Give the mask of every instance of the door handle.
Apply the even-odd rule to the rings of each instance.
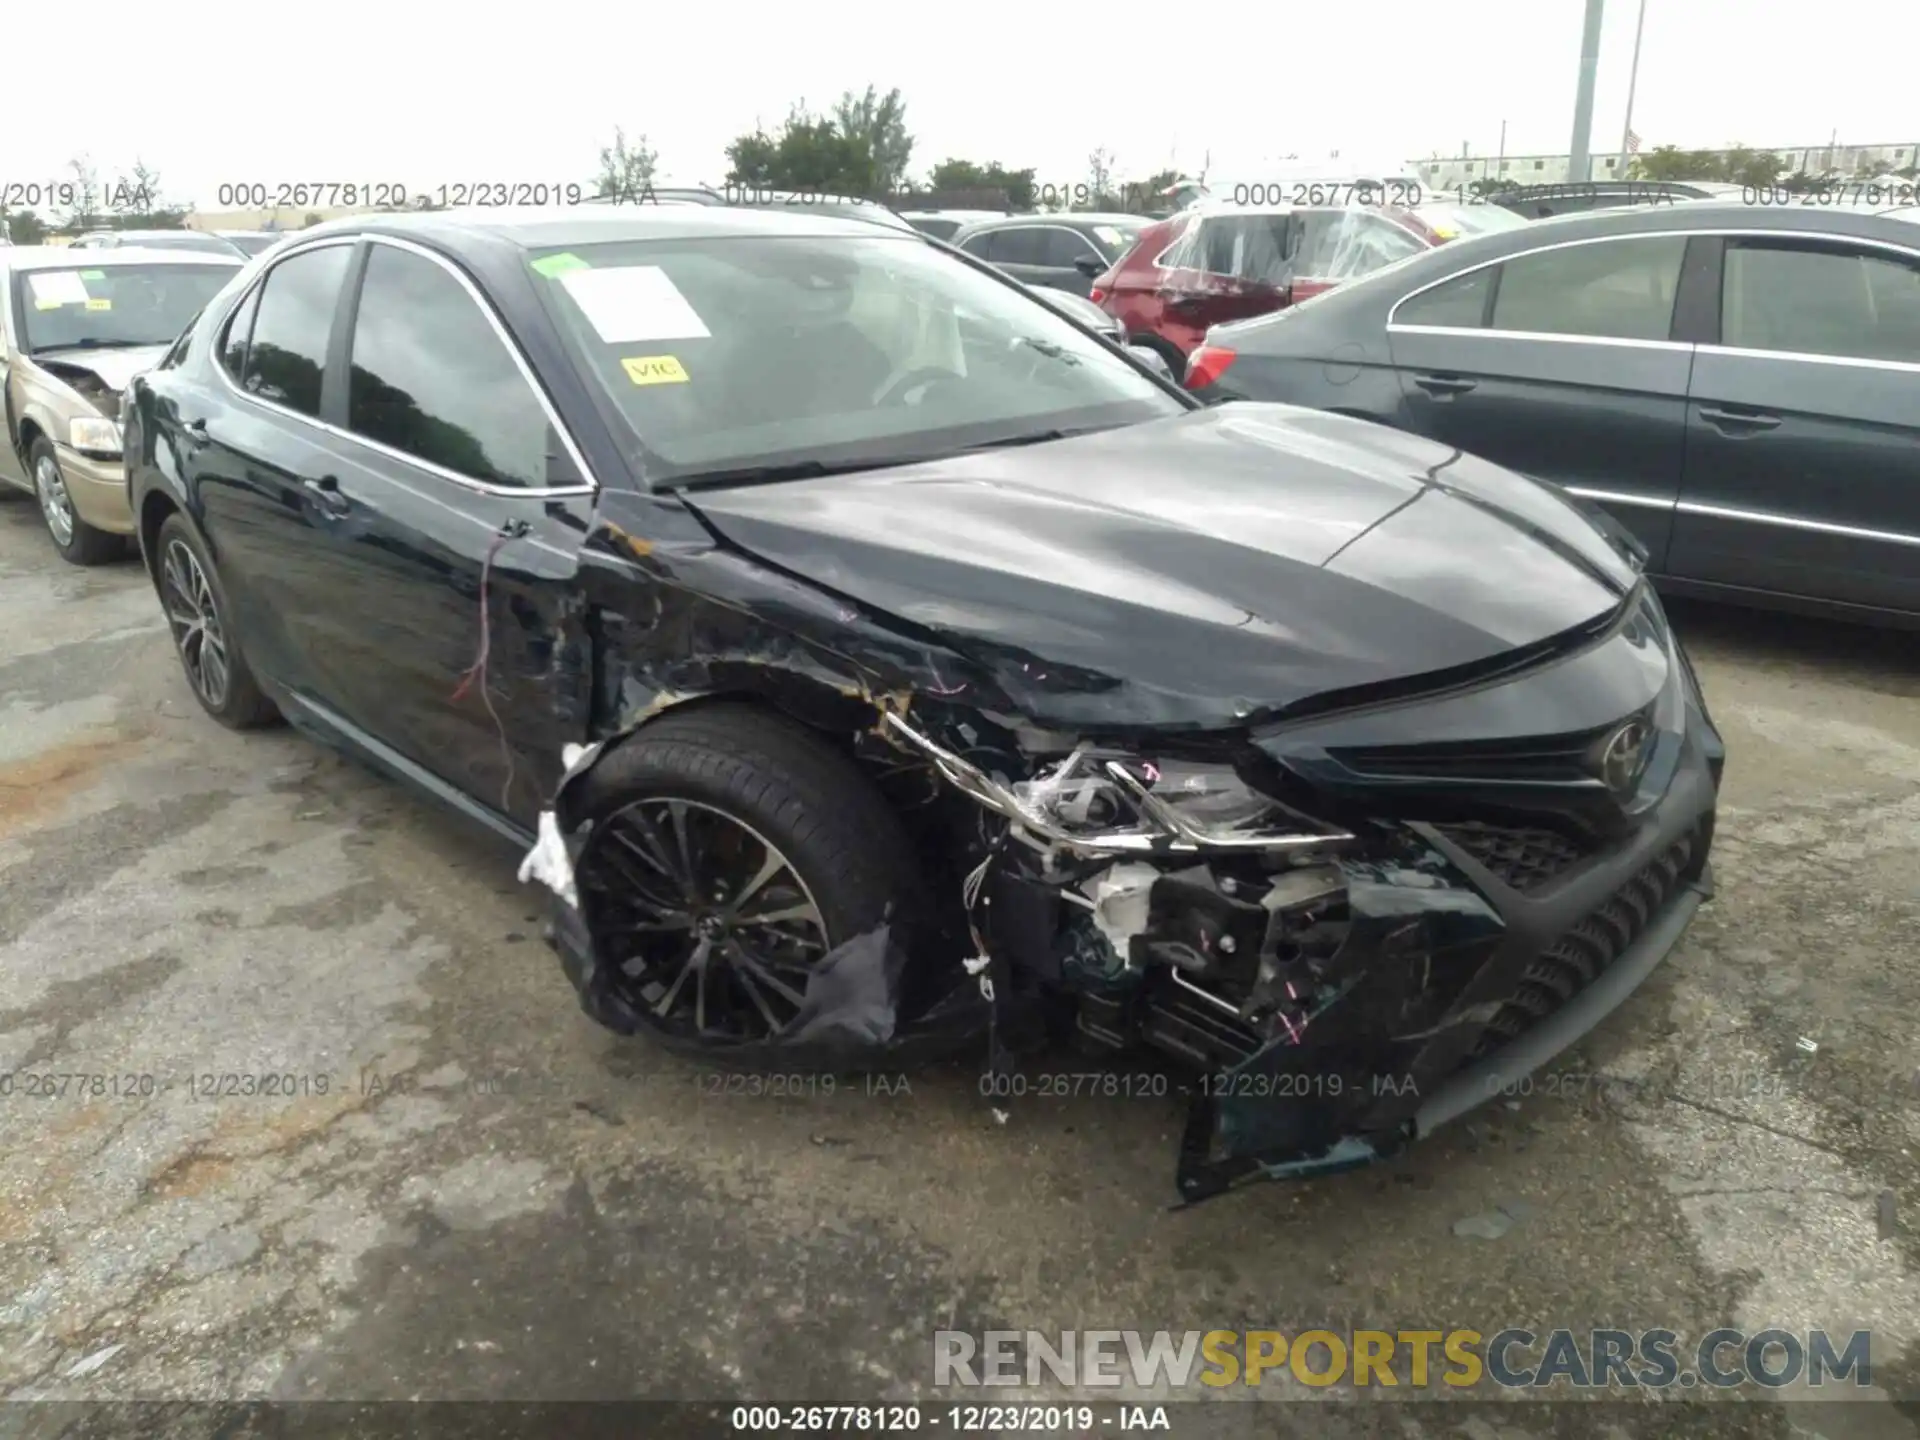
[[[1702,406],[1699,412],[1701,419],[1728,433],[1754,432],[1775,429],[1781,424],[1781,417],[1757,411],[1744,411],[1714,406]]]
[[[1414,383],[1436,399],[1445,399],[1469,392],[1476,388],[1479,381],[1455,375],[1427,374],[1414,376]]]
[[[182,428],[188,435],[197,440],[206,440],[208,436],[208,426],[205,418],[196,418],[183,421]]]
[[[351,502],[339,489],[338,479],[331,474],[303,481],[303,488],[312,497],[317,508],[330,517],[343,516],[349,510]]]

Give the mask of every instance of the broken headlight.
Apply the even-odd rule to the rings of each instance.
[[[946,778],[977,801],[1001,813],[1040,839],[1092,852],[1113,853],[1244,849],[1303,848],[1353,839],[1351,834],[1318,826],[1245,783],[1230,766],[1145,758],[1084,743],[1065,757],[1042,764],[1031,779],[1004,783],[922,735],[890,712],[884,718],[893,731],[927,755]]]

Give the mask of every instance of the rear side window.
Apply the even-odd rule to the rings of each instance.
[[[1606,338],[1661,340],[1669,339],[1674,302],[1686,243],[1685,235],[1625,238],[1569,246],[1515,258],[1502,265],[1492,324],[1498,330]]]
[[[1011,228],[993,232],[991,258],[995,263],[1010,264],[1041,265],[1047,263],[1047,229],[1029,226]]]
[[[437,261],[377,242],[371,249],[358,304],[352,339],[348,426],[356,434],[468,478],[496,485],[538,488],[545,485],[549,424],[541,403],[474,297]]]
[[[1212,274],[1260,284],[1283,285],[1293,278],[1293,262],[1299,231],[1288,213],[1208,216],[1190,230],[1161,263],[1168,268],[1196,269]]]
[[[1045,239],[1044,257],[1041,263],[1054,267],[1063,268],[1071,267],[1083,257],[1104,261],[1092,244],[1076,232],[1063,228],[1051,228],[1043,232]]]
[[[1920,268],[1881,253],[1838,248],[1798,248],[1776,244],[1731,242],[1725,254],[1721,343],[1731,347],[1818,355],[1920,363]]]
[[[1446,282],[1402,303],[1394,315],[1394,324],[1459,328],[1481,328],[1484,321],[1487,300],[1497,268],[1490,266]]]
[[[352,251],[348,245],[331,245],[293,255],[272,268],[261,287],[241,375],[241,387],[263,399],[315,418],[321,415],[323,379],[334,315]]]

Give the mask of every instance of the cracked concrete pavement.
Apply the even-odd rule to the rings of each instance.
[[[917,1074],[885,1093],[842,1080],[831,1095],[730,1095],[697,1068],[601,1032],[582,1017],[539,933],[545,901],[513,881],[514,855],[430,804],[285,730],[236,737],[198,712],[137,564],[78,571],[52,554],[30,503],[0,506],[0,1076],[0,1393],[11,1399],[771,1399],[869,1403],[927,1393],[934,1328],[1534,1327],[1872,1329],[1880,1386],[1920,1394],[1920,1161],[1920,647],[1913,638],[1705,607],[1676,608],[1732,755],[1715,859],[1721,888],[1680,949],[1624,1010],[1514,1103],[1495,1107],[1390,1166],[1170,1211],[1177,1100],[1027,1100],[998,1126],[966,1068]],[[1322,1403],[1207,1406],[1206,1433],[1648,1437],[1683,1433],[1668,1407],[1565,1403],[1551,1407]],[[1699,1406],[1701,1433],[1893,1438],[1920,1433],[1904,1407],[1786,1397]],[[1504,1204],[1524,1217],[1497,1241],[1454,1235],[1454,1222]],[[1269,1387],[1261,1395],[1339,1402],[1355,1395]],[[29,1076],[66,1076],[63,1095],[29,1094]]]

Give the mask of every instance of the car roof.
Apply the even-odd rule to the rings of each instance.
[[[974,222],[966,228],[971,232],[1029,224],[1045,224],[1092,227],[1099,225],[1113,226],[1117,225],[1140,226],[1152,223],[1150,217],[1120,212],[1073,212],[1036,212],[1013,214],[995,214],[991,217]]]
[[[822,214],[799,205],[764,208],[724,205],[638,203],[587,205],[576,207],[472,208],[437,211],[369,213],[328,221],[297,233],[304,239],[365,232],[456,246],[462,237],[488,237],[531,250],[561,245],[745,237],[811,237],[872,238],[879,233],[924,240],[908,227],[878,226],[870,220]]]
[[[131,246],[75,250],[68,246],[7,246],[4,262],[8,269],[27,270],[83,267],[91,270],[138,264],[201,264],[238,268],[246,259],[238,254],[228,255],[214,251],[179,248],[153,249]]]

